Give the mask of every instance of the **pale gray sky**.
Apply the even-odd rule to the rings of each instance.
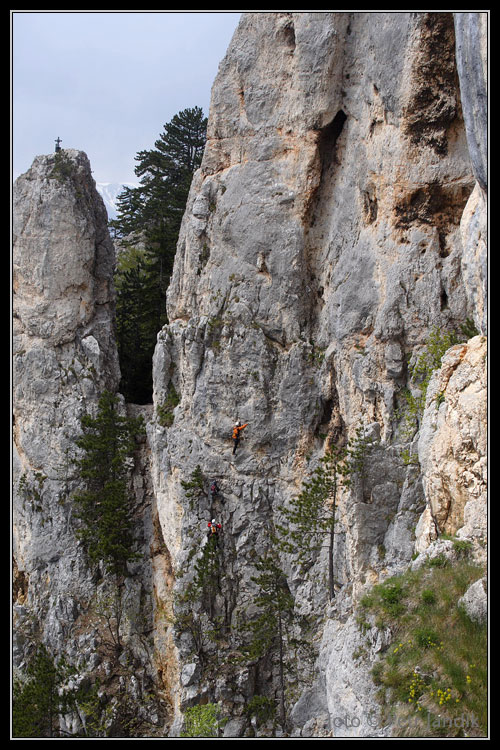
[[[28,169],[36,155],[54,152],[55,138],[61,138],[63,148],[75,148],[87,152],[96,182],[136,182],[134,157],[139,150],[152,148],[166,122],[183,109],[200,106],[208,117],[211,87],[240,17],[241,12],[180,12],[12,11],[12,166],[14,178]]]

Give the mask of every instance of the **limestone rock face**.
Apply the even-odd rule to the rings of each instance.
[[[487,334],[487,229],[488,225],[487,210],[488,125],[487,94],[487,19],[485,13],[454,13],[455,19],[457,58],[462,104],[472,168],[477,182],[474,191],[470,197],[461,220],[462,243],[463,247],[462,274],[466,291],[472,307],[474,321],[478,330],[483,334]]]
[[[22,670],[39,642],[57,659],[62,654],[76,670],[75,685],[100,679],[103,686],[116,668],[109,652],[110,633],[106,625],[114,589],[101,570],[90,568],[85,551],[76,536],[72,495],[82,487],[72,460],[76,456],[75,440],[81,436],[81,419],[84,414],[95,416],[98,400],[104,390],[116,392],[120,376],[114,332],[114,249],[108,233],[106,210],[94,184],[87,156],[81,151],[65,150],[53,155],[36,157],[30,170],[16,180],[13,194],[14,216],[14,250],[13,399],[14,415],[13,462],[13,536],[14,574],[13,663]],[[135,682],[145,688],[152,672],[149,654],[144,651],[146,639],[138,635],[154,617],[152,602],[152,568],[149,552],[155,538],[149,477],[149,451],[144,441],[132,481],[138,550],[147,551],[143,563],[138,563],[123,588],[122,639],[135,662]],[[82,715],[64,716],[62,728],[69,733],[82,732]],[[152,558],[156,570],[163,558],[161,547]],[[141,688],[136,686],[135,696],[140,713]],[[121,410],[127,414],[122,398]]]
[[[37,157],[31,169],[15,182],[13,197],[14,328],[13,333],[14,479],[14,554],[17,579],[21,574],[27,590],[16,602],[16,636],[22,644],[27,637],[22,631],[35,612],[43,629],[45,644],[59,653],[63,632],[72,626],[77,616],[78,600],[90,583],[82,551],[76,544],[70,524],[69,494],[74,488],[74,470],[68,457],[79,431],[81,416],[96,404],[100,388],[115,389],[120,378],[113,334],[113,249],[107,230],[105,209],[92,184],[90,165],[85,153],[68,150],[55,155]],[[26,657],[21,646],[19,661]]]
[[[15,182],[13,197],[13,266],[14,308],[13,353],[15,484],[23,477],[24,495],[29,495],[29,501],[20,493],[15,528],[17,566],[30,577],[43,577],[48,560],[59,560],[63,571],[67,565],[66,555],[75,544],[68,544],[65,514],[62,510],[73,472],[67,457],[68,451],[79,432],[79,420],[86,410],[91,410],[103,388],[115,390],[120,377],[114,335],[114,251],[107,229],[107,217],[102,200],[95,190],[87,156],[80,151],[66,150],[54,155],[37,157],[31,169]],[[52,577],[56,586],[62,583],[56,576]]]
[[[13,203],[15,255],[14,260],[14,290],[16,297],[16,316],[25,335],[49,341],[52,346],[57,346],[93,335],[96,343],[88,339],[86,346],[89,355],[98,361],[100,349],[114,351],[113,329],[109,322],[113,314],[112,280],[114,268],[114,251],[107,229],[107,221],[101,198],[92,188],[90,165],[84,153],[69,149],[50,156],[37,157],[29,171],[17,180]],[[108,365],[109,375],[116,377],[116,353],[115,360]]]
[[[427,391],[426,407],[420,433],[418,448],[424,490],[428,503],[430,524],[422,528],[418,538],[419,548],[435,536],[436,532],[461,535],[482,544],[482,549],[486,548],[487,516],[485,511],[487,503],[487,346],[485,337],[477,336],[465,344],[452,347],[443,358],[441,367],[432,378]]]
[[[213,86],[206,150],[201,168],[195,176],[183,221],[172,280],[167,295],[168,326],[160,333],[154,359],[154,399],[157,415],[149,430],[159,520],[177,578],[174,590],[180,593],[201,550],[207,521],[215,516],[223,524],[225,569],[216,611],[234,629],[255,593],[255,559],[270,543],[269,532],[279,520],[279,507],[295,495],[317,464],[327,442],[346,440],[360,426],[378,442],[367,458],[363,480],[339,499],[334,550],[337,596],[331,606],[321,648],[321,675],[295,710],[296,732],[311,732],[312,719],[303,708],[310,699],[323,718],[321,732],[341,737],[344,729],[334,723],[335,714],[361,715],[364,705],[375,711],[374,693],[364,665],[350,657],[357,647],[353,609],[365,587],[406,568],[414,551],[414,531],[426,506],[431,508],[429,477],[400,460],[408,441],[398,422],[409,359],[421,352],[431,329],[456,329],[468,319],[485,320],[484,241],[472,220],[460,225],[476,183],[462,114],[453,13],[251,13],[243,15]],[[281,560],[298,609],[305,615],[325,610],[326,553],[319,556],[314,573],[305,581],[289,558]],[[231,697],[193,666],[174,698],[178,712],[201,694],[222,702],[233,717],[243,716],[244,691]],[[183,485],[199,466],[206,488],[194,505],[188,501]],[[172,633],[181,669],[192,662],[192,643]],[[236,418],[249,423],[236,456],[232,456],[231,429]],[[172,387],[180,398],[168,426],[158,417]],[[213,502],[207,493],[211,479],[217,479],[222,494]],[[374,732],[373,723],[363,722],[350,732],[363,736]],[[469,285],[463,278],[464,243],[468,245]],[[480,375],[470,371],[470,389]]]
[[[460,82],[461,98],[470,155],[474,174],[479,185],[484,192],[488,187],[488,96],[487,92],[488,46],[487,15],[483,13],[459,13],[454,13],[455,33],[456,31],[457,66]]]

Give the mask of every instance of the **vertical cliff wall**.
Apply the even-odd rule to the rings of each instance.
[[[274,695],[273,676],[229,668],[230,651],[239,647],[238,622],[255,593],[256,556],[270,546],[270,532],[279,520],[279,507],[289,501],[312,472],[329,441],[344,441],[360,428],[379,442],[367,459],[363,482],[340,499],[334,549],[337,596],[329,605],[325,589],[326,557],[320,553],[315,572],[304,579],[291,558],[281,559],[298,612],[328,615],[316,625],[323,638],[314,681],[292,712],[296,726],[339,734],[331,723],[337,714],[378,712],[367,665],[357,668],[351,657],[360,639],[352,611],[365,587],[406,568],[415,551],[415,529],[429,500],[418,469],[400,456],[416,454],[415,434],[406,434],[401,419],[410,366],[424,350],[430,331],[456,330],[471,317],[484,332],[484,237],[478,242],[475,182],[463,118],[452,13],[258,13],[244,15],[213,86],[207,145],[202,167],[195,177],[183,223],[172,281],[166,297],[170,324],[160,333],[154,360],[154,407],[160,411],[173,387],[179,399],[169,427],[157,417],[150,427],[154,483],[163,534],[176,576],[173,599],[184,590],[203,547],[206,524],[214,515],[223,525],[224,565],[217,611],[227,625],[225,642],[205,646],[209,654],[224,666],[236,687],[232,692],[205,668],[188,635],[172,632],[181,670],[186,668],[190,679],[179,684],[177,710],[201,699],[219,701],[234,719],[226,732],[245,731],[244,704],[255,693]],[[193,507],[183,487],[198,465],[204,478],[205,494]],[[236,418],[249,423],[237,454],[232,456],[231,431]],[[470,255],[470,287],[463,281],[464,235],[472,234]],[[211,503],[207,486],[217,478],[221,496]],[[474,215],[475,231],[463,227],[464,211]],[[384,646],[378,633],[373,635],[373,655]],[[365,723],[353,734],[375,731]],[[310,677],[304,665],[302,688]]]

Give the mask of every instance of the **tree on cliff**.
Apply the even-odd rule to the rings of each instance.
[[[69,666],[61,659],[57,664],[43,645],[39,645],[37,651],[29,662],[23,679],[15,678],[13,686],[13,704],[12,717],[13,737],[18,738],[51,738],[59,736],[59,715],[65,711],[73,709],[74,693],[65,686],[70,673]]]
[[[200,166],[206,139],[207,120],[199,106],[179,112],[166,124],[153,149],[139,151],[135,158],[138,163],[134,171],[140,179],[139,187],[125,188],[118,198],[118,218],[109,223],[123,249],[119,253],[116,278],[117,298],[117,335],[122,375],[121,390],[128,401],[142,403],[151,400],[151,362],[158,330],[166,323],[165,294],[171,275],[179,232],[194,171]]]
[[[99,400],[97,416],[84,415],[81,420],[83,435],[76,441],[83,454],[74,461],[86,488],[73,496],[76,508],[75,514],[81,523],[76,535],[84,542],[92,562],[104,561],[109,572],[117,576],[126,575],[128,562],[138,558],[133,550],[134,542],[132,530],[131,504],[128,489],[128,461],[135,449],[135,437],[142,429],[142,420],[119,415],[117,396],[106,391]]]
[[[247,651],[250,658],[255,659],[261,658],[269,654],[277,653],[279,678],[279,717],[282,728],[286,726],[285,687],[285,674],[288,669],[289,648],[290,636],[287,627],[294,621],[294,600],[288,587],[286,577],[280,567],[277,555],[271,550],[260,556],[256,564],[258,575],[251,578],[258,588],[258,593],[253,602],[259,609],[259,616],[247,623],[247,627],[251,633],[252,639]]]
[[[331,445],[326,451],[310,480],[304,483],[301,493],[293,499],[289,506],[280,509],[287,522],[287,526],[279,525],[282,550],[295,555],[302,572],[313,564],[315,556],[324,545],[325,537],[328,544],[328,587],[330,600],[335,597],[334,582],[334,544],[337,503],[341,489],[351,487],[354,476],[362,472],[365,455],[371,443],[358,429],[355,437],[344,446]]]

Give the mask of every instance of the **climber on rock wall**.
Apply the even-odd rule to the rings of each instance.
[[[218,541],[218,536],[222,529],[221,523],[217,523],[215,519],[211,519],[213,520],[208,522],[208,529],[209,529],[208,533],[209,539],[213,537],[216,544]]]
[[[247,423],[241,425],[240,421],[237,421],[234,426],[232,435],[233,443],[233,455],[235,454],[240,440],[240,434],[243,429],[249,424]]]

